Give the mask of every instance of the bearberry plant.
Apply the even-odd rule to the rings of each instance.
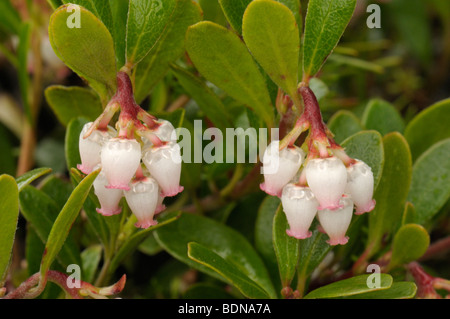
[[[0,297],[6,299],[35,298],[257,298],[261,299],[364,298],[448,298],[450,289],[449,254],[450,145],[448,83],[450,6],[447,1],[396,0],[379,2],[371,16],[365,1],[343,0],[0,0],[0,136]]]

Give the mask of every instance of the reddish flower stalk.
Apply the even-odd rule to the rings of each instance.
[[[436,289],[442,289],[446,290],[450,292],[450,281],[442,278],[432,276],[425,272],[423,268],[416,262],[411,262],[407,267],[407,268],[414,278],[416,283],[418,287],[417,296],[418,298],[429,299],[441,299],[442,297],[436,291]],[[450,293],[445,298],[450,298]]]

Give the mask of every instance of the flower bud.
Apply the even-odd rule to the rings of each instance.
[[[79,141],[79,150],[82,164],[77,165],[77,168],[85,174],[91,173],[96,165],[100,164],[101,160],[101,151],[103,146],[108,140],[112,138],[117,134],[113,127],[108,126],[107,131],[95,130],[86,138],[83,137],[88,131],[93,123],[94,122],[90,122],[85,124],[80,134]]]
[[[139,143],[135,139],[112,138],[103,146],[101,154],[101,162],[102,168],[109,183],[108,188],[114,188],[126,190],[129,190],[129,183],[131,180],[140,164],[141,154],[141,148]]]
[[[261,189],[270,195],[281,197],[283,187],[290,182],[299,170],[305,155],[303,150],[295,146],[283,148],[280,152],[279,147],[279,141],[274,141],[269,144],[264,153],[262,160],[263,166],[264,182],[260,186]]]
[[[283,189],[281,198],[282,204],[290,229],[286,231],[289,236],[299,239],[304,239],[310,237],[312,234],[309,229],[316,214],[319,204],[311,190],[309,188],[297,186],[295,184],[289,183]]]
[[[130,190],[124,192],[128,204],[132,212],[136,217],[138,221],[135,225],[136,227],[147,228],[158,223],[153,219],[158,201],[159,187],[156,181],[150,177],[145,177],[131,183]]]
[[[318,211],[318,218],[321,225],[324,230],[329,237],[328,243],[331,245],[336,245],[340,244],[343,245],[348,242],[348,238],[345,234],[350,224],[352,218],[353,208],[353,202],[349,196],[343,196],[340,201],[340,208],[333,210],[326,209]]]
[[[345,190],[347,182],[347,171],[345,166],[341,160],[335,157],[329,157],[331,158],[320,159],[313,159],[309,161],[305,169],[306,179],[309,186],[320,204],[318,210],[328,209],[332,210],[340,207],[339,202]]]
[[[373,197],[374,179],[373,174],[371,168],[367,164],[359,160],[354,164],[347,168],[348,174],[348,182],[345,190],[352,198],[356,209],[355,214],[359,215],[366,212],[370,212],[375,206],[375,201],[371,198]]]
[[[181,165],[182,165],[180,148],[178,144],[173,142],[170,142],[162,146],[153,147],[146,151],[143,157],[143,161],[151,176],[156,179],[162,190],[162,197],[168,197],[175,196],[184,189],[179,185],[181,173]]]
[[[100,203],[101,207],[96,209],[98,213],[99,213],[105,216],[110,216],[118,214],[121,212],[121,207],[119,207],[119,203],[123,195],[123,191],[119,189],[112,189],[106,188],[108,182],[104,173],[101,171],[93,182],[94,191]]]

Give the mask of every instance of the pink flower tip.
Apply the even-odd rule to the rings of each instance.
[[[119,207],[118,209],[114,210],[109,210],[102,208],[97,208],[96,211],[100,214],[104,216],[111,216],[115,215],[120,214],[122,209]]]
[[[336,204],[326,205],[325,206],[319,205],[318,210],[326,210],[324,209],[334,211],[340,209],[344,207],[344,205],[337,203]]]
[[[355,215],[362,215],[362,214],[370,212],[375,208],[376,202],[375,200],[370,200],[372,201],[367,202],[367,204],[363,206],[356,206],[355,213]]]
[[[81,164],[77,164],[77,169],[81,171],[83,173],[87,175],[91,173],[92,172],[92,168],[85,166],[87,165]]]
[[[166,209],[166,206],[163,204],[159,205],[158,205],[154,213],[154,215],[160,214],[162,212]]]
[[[312,232],[311,231],[303,232],[296,232],[292,230],[288,229],[286,232],[288,236],[293,237],[297,239],[304,239],[308,238],[312,236]]]
[[[260,189],[269,195],[279,197],[281,197],[282,193],[282,189],[278,190],[275,190],[277,189],[267,187],[266,183],[265,182],[260,184]]]
[[[336,238],[331,238],[328,240],[327,241],[328,244],[333,246],[336,245],[344,245],[348,242],[349,238],[348,236],[342,236],[344,237]]]
[[[184,188],[183,186],[179,186],[170,190],[167,193],[163,191],[162,190],[161,195],[164,197],[171,197],[175,196],[180,193],[184,190]]]
[[[140,228],[146,229],[152,226],[154,226],[158,224],[158,222],[154,220],[146,220],[144,221],[139,221],[135,223],[135,227]]]
[[[104,186],[109,189],[119,189],[127,191],[131,189],[130,188],[128,184],[123,184],[111,185],[112,184]]]

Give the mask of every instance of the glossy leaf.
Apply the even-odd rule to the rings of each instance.
[[[186,41],[186,47],[189,55],[194,64],[202,75],[229,94],[233,98],[251,108],[260,117],[265,120],[271,126],[274,120],[273,108],[269,94],[264,79],[257,66],[245,45],[235,33],[209,21],[205,21],[196,24],[188,29]]]
[[[430,242],[430,238],[425,228],[417,224],[406,224],[401,227],[394,236],[392,244],[392,254],[389,266],[390,269],[410,262],[419,259],[426,251]]]
[[[415,222],[416,218],[416,211],[414,205],[410,202],[406,202],[405,205],[405,207],[402,218],[402,226],[406,224],[413,223]]]
[[[337,143],[341,143],[347,138],[359,132],[364,129],[361,122],[355,114],[349,111],[345,110],[340,110],[333,115],[329,120],[327,125],[334,135],[334,138]]]
[[[445,99],[430,106],[421,112],[412,119],[405,129],[404,135],[410,146],[413,159],[415,160],[432,145],[442,140],[450,137],[450,131],[448,128],[448,124],[450,121],[450,99]]]
[[[81,77],[85,79],[100,96],[104,106],[116,89],[116,62],[113,39],[110,33],[104,24],[93,13],[82,7],[70,7],[70,5],[64,5],[55,11],[50,18],[49,27],[49,35],[50,41],[55,52],[63,62]],[[75,25],[70,24],[76,19],[77,10],[79,10],[79,28]]]
[[[0,175],[0,223],[1,227],[0,238],[0,287],[3,287],[4,280],[6,276],[10,261],[10,257],[12,252],[17,227],[19,212],[18,188],[16,182],[12,176],[6,175]]]
[[[253,56],[258,62],[274,82],[292,97],[297,97],[298,72],[300,41],[298,27],[293,13],[284,5],[272,0],[254,0],[248,6],[244,14],[242,29],[243,37],[246,44]]]
[[[253,0],[218,0],[221,6],[225,16],[232,27],[235,30],[240,34],[242,33],[242,23],[244,12],[248,5]]]
[[[403,133],[405,126],[403,119],[400,114],[393,105],[383,100],[379,99],[373,99],[368,104],[366,108],[362,117],[362,122],[366,129],[371,130],[375,130],[379,132],[383,135],[395,131]]]
[[[103,250],[101,245],[94,245],[87,248],[81,253],[82,267],[82,280],[86,282],[91,282],[93,281],[101,259]]]
[[[235,230],[206,217],[184,213],[178,220],[156,230],[154,235],[162,247],[174,257],[185,263],[214,277],[223,280],[215,271],[190,259],[187,254],[187,243],[194,242],[203,245],[217,254],[227,262],[237,268],[263,289],[270,297],[274,297],[275,293],[264,264],[259,256],[247,240],[239,233]]]
[[[423,224],[430,220],[444,205],[450,197],[450,139],[446,139],[435,144],[418,158],[414,164],[413,168],[411,186],[408,196],[408,200],[413,204],[416,211],[415,218],[415,223]]]
[[[153,0],[129,0],[128,19],[127,23],[126,46],[126,62],[130,69],[142,60],[150,51],[161,36],[164,30],[172,17],[176,6],[177,0],[167,0],[163,1]]]
[[[110,3],[114,32],[114,43],[115,47],[117,68],[119,69],[125,65],[126,53],[126,40],[125,42],[127,29],[126,30],[128,16],[129,0],[112,0],[114,1],[109,1]]]
[[[294,238],[287,235],[286,230],[289,228],[285,213],[284,213],[281,204],[275,213],[273,225],[273,244],[277,259],[281,280],[283,287],[289,286],[295,274],[300,254],[299,248],[300,244],[300,240]]]
[[[56,219],[59,211],[57,203],[48,195],[32,186],[25,186],[19,195],[20,205],[21,212],[25,219],[34,230],[42,243],[46,243],[54,222]],[[58,261],[61,266],[66,267],[70,264],[81,264],[80,253],[73,236],[69,235],[64,244],[58,256]]]
[[[46,243],[44,254],[41,263],[40,274],[45,278],[48,270],[62,247],[68,235],[72,225],[79,213],[88,195],[92,185],[99,172],[98,170],[88,175],[74,190],[63,208],[54,222]]]
[[[372,170],[374,177],[374,190],[379,183],[382,176],[383,167],[385,162],[383,142],[380,134],[375,131],[361,131],[344,140],[341,145],[344,147],[346,152],[350,157],[364,161]]]
[[[186,32],[188,27],[201,20],[201,11],[199,5],[190,0],[177,0],[173,14],[160,37],[147,55],[137,66],[135,72],[135,98],[138,103],[144,100],[150,93],[153,87],[162,79],[169,69],[169,65],[181,56],[185,51],[184,41]]]
[[[317,73],[328,56],[337,44],[353,14],[356,4],[356,0],[344,0],[340,1],[328,0],[309,0],[305,24],[303,49],[303,71],[306,78],[312,77]]]
[[[175,65],[171,66],[173,73],[181,85],[186,91],[197,103],[200,108],[208,119],[219,128],[225,129],[233,126],[226,108],[220,99],[206,84],[193,74],[184,69]]]
[[[59,120],[63,125],[67,126],[72,119],[78,117],[84,117],[93,122],[102,112],[102,104],[97,94],[90,89],[76,86],[72,87],[66,87],[58,85],[48,87],[45,91],[45,96],[48,103]]]
[[[357,276],[347,279],[341,280],[319,288],[312,291],[305,296],[305,299],[315,299],[319,298],[323,299],[328,298],[347,297],[364,293],[377,291],[386,289],[390,288],[393,282],[392,277],[388,274],[381,273],[379,274],[365,275],[361,275]],[[380,275],[380,288],[370,288],[367,281],[371,281],[369,277],[375,275]]]
[[[232,284],[245,296],[249,298],[260,299],[266,299],[270,296],[264,290],[237,267],[223,258],[212,250],[209,249],[204,246],[194,242],[188,243],[188,257],[218,273]]]
[[[36,168],[36,169],[29,171],[21,176],[17,177],[16,181],[18,186],[19,192],[27,185],[29,184],[38,178],[51,172],[51,168]]]
[[[407,142],[401,134],[395,132],[385,135],[383,139],[384,151],[384,161],[383,173],[377,188],[374,194],[374,198],[376,201],[376,205],[373,211],[369,213],[369,225],[368,242],[371,247],[371,253],[375,252],[378,248],[382,238],[393,235],[396,229],[400,226],[405,203],[410,185],[412,169],[411,156]]]
[[[346,298],[351,299],[410,299],[415,296],[417,291],[417,287],[415,283],[411,282],[394,282],[390,288],[381,290],[371,291],[346,297]]]

